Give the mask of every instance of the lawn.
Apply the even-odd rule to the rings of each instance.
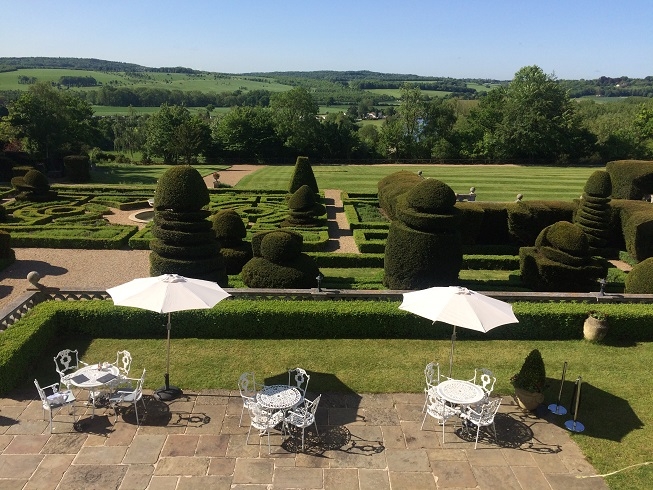
[[[91,180],[92,184],[112,184],[133,185],[150,184],[155,185],[162,174],[172,166],[168,165],[142,165],[108,164],[104,163],[102,164],[97,164],[95,169],[91,170]],[[193,165],[202,176],[206,176],[215,171],[219,171],[228,168],[228,166],[222,165]]]
[[[329,189],[339,189],[351,193],[377,193],[377,182],[389,174],[402,170],[414,172],[421,170],[426,178],[436,178],[448,184],[456,193],[468,193],[471,186],[476,188],[477,200],[507,202],[514,201],[518,193],[523,195],[525,200],[569,200],[577,198],[581,195],[587,178],[600,167],[556,167],[501,165],[425,165],[416,166],[410,165],[313,165],[312,167],[320,190]],[[294,167],[290,166],[267,166],[245,177],[235,186],[239,189],[287,189]]]
[[[582,376],[582,399],[577,419],[585,425],[585,432],[571,434],[599,473],[606,473],[631,465],[651,460],[650,441],[653,436],[652,391],[641,386],[650,376],[650,360],[653,356],[653,342],[624,345],[602,345],[579,341],[479,341],[459,340],[456,345],[453,377],[469,378],[476,367],[489,367],[497,378],[495,393],[505,395],[514,393],[508,378],[518,371],[530,349],[539,348],[546,363],[549,385],[546,391],[546,404],[556,402],[563,362],[569,362],[561,404],[569,408],[574,380]],[[427,362],[436,360],[447,366],[450,342],[441,340],[308,339],[298,340],[217,340],[175,339],[173,326],[170,374],[172,383],[189,390],[216,388],[237,389],[236,381],[243,371],[255,371],[258,381],[284,372],[298,365],[314,373],[309,386],[314,392],[327,392],[343,386],[360,393],[404,392],[421,392],[423,388],[423,369]],[[66,342],[66,348],[79,348],[87,362],[115,359],[116,350],[128,349],[133,355],[132,373],[147,369],[146,387],[154,389],[162,385],[165,368],[165,338],[159,339],[97,339],[87,342]],[[653,478],[653,466],[629,470],[607,478],[611,488],[630,489],[648,489]],[[53,377],[51,365],[45,361],[36,368],[36,377],[45,381]],[[555,419],[560,426],[571,417],[567,415]]]

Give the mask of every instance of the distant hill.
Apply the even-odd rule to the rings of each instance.
[[[163,67],[157,68],[141,66],[136,64],[103,60],[91,58],[42,57],[0,57],[0,72],[13,71],[18,69],[39,68],[94,70],[107,72],[159,72],[182,73],[201,73],[203,72],[184,67]]]

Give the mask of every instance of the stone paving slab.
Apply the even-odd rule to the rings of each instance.
[[[238,392],[227,390],[208,390],[188,394],[164,407],[148,393],[141,425],[137,426],[132,413],[120,414],[115,424],[113,410],[97,408],[95,418],[86,412],[80,424],[73,426],[67,413],[56,414],[53,435],[33,393],[13,393],[0,400],[0,490],[9,489],[169,489],[283,489],[287,488],[383,490],[388,489],[565,489],[607,489],[606,483],[597,474],[566,431],[532,413],[521,412],[510,398],[505,397],[496,421],[498,441],[492,432],[482,432],[476,451],[474,447],[475,431],[464,432],[461,422],[448,421],[442,442],[442,427],[428,418],[422,430],[423,394],[345,395],[325,393],[318,415],[319,436],[312,426],[306,430],[306,450],[301,453],[301,431],[292,431],[290,435],[272,434],[268,454],[268,439],[253,429],[248,437],[249,419],[246,414],[239,428],[242,403]]]

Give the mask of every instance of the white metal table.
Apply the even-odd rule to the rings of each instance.
[[[284,385],[271,385],[269,386],[265,386],[257,393],[256,398],[259,405],[264,408],[275,411],[284,411],[294,407],[301,401],[301,392],[295,387]]]
[[[100,393],[99,389],[107,386],[118,379],[119,373],[118,367],[108,363],[102,363],[102,365],[95,364],[85,366],[69,375],[69,380],[71,384],[79,388],[89,391],[89,400],[93,408],[93,417],[96,399]]]
[[[475,384],[465,380],[448,379],[438,384],[435,388],[438,395],[445,400],[456,405],[472,405],[478,403],[486,396],[481,386]]]

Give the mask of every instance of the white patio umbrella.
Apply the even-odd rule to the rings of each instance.
[[[449,377],[451,377],[457,326],[482,332],[486,332],[501,325],[519,322],[513,312],[511,304],[489,297],[466,288],[454,286],[434,287],[402,294],[404,299],[398,308],[429,319],[433,321],[440,321],[453,325],[453,333],[451,339],[451,344]]]
[[[220,301],[232,295],[222,289],[217,283],[204,280],[189,278],[174,274],[165,274],[159,276],[142,278],[138,278],[118,286],[106,290],[111,297],[115,305],[134,307],[168,314],[167,329],[167,360],[165,378],[165,386],[155,392],[161,400],[172,400],[181,395],[182,390],[169,384],[171,312],[196,309],[206,309],[211,308]]]

